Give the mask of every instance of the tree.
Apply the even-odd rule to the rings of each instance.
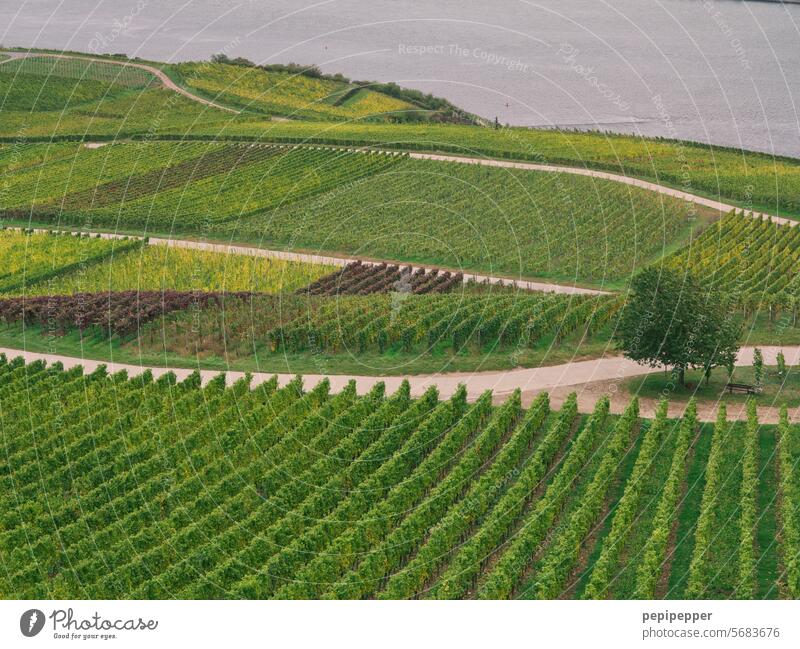
[[[712,292],[708,292],[703,295],[702,317],[703,323],[697,329],[694,345],[697,356],[697,366],[702,367],[708,384],[713,367],[723,366],[729,368],[734,366],[739,346],[738,342],[741,335],[741,322],[733,313],[733,309],[727,300]]]
[[[758,387],[762,386],[764,375],[764,365],[763,354],[759,348],[754,348],[753,363],[755,382]]]
[[[777,354],[776,360],[778,373],[781,377],[785,377],[787,372],[787,368],[784,354],[781,349]]]
[[[719,294],[704,291],[692,276],[668,269],[649,268],[638,274],[632,281],[629,297],[621,316],[617,331],[618,344],[627,358],[655,367],[660,365],[672,367],[681,385],[685,385],[685,370],[690,367],[703,368],[707,376],[713,367],[729,365],[735,358],[739,346],[740,324],[729,311],[727,304]]]

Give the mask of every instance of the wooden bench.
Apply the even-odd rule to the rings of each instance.
[[[761,392],[761,389],[756,386],[751,385],[747,384],[733,383],[728,383],[726,386],[730,393],[739,392],[750,394],[756,394]]]

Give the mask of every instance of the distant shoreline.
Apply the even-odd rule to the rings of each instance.
[[[800,13],[800,0],[787,0],[771,9],[736,10],[731,0],[716,0],[714,5],[697,0],[661,0],[675,20],[651,23],[671,48],[704,56],[720,80],[711,90],[691,74],[681,79],[642,33],[621,28],[610,10],[600,10],[593,31],[599,26],[625,51],[637,51],[635,63],[617,68],[614,54],[593,36],[554,14],[523,11],[513,16],[520,34],[560,33],[580,55],[572,65],[547,47],[532,46],[524,36],[499,40],[494,28],[476,26],[492,24],[500,6],[517,6],[510,0],[499,0],[495,4],[465,3],[453,15],[476,21],[467,41],[459,21],[417,23],[415,39],[427,44],[454,43],[489,46],[500,56],[517,57],[530,66],[528,75],[468,59],[469,66],[453,55],[399,56],[398,47],[409,39],[401,27],[388,23],[359,30],[358,46],[375,53],[333,62],[323,48],[322,36],[307,42],[303,28],[289,22],[263,42],[256,38],[242,41],[231,55],[272,62],[273,48],[287,51],[274,59],[317,65],[326,73],[339,72],[350,78],[400,82],[404,86],[445,98],[469,112],[520,127],[553,127],[587,130],[602,129],[621,134],[662,137],[678,135],[682,139],[800,158],[800,139],[792,112],[800,82],[800,71],[790,66],[781,70],[776,61],[792,60],[797,50],[797,35],[792,24]],[[159,33],[159,22],[145,11],[137,19],[137,30],[151,34],[138,47],[125,39],[115,40],[113,49],[151,60],[205,60],[240,33],[225,21],[208,28],[205,40],[191,41],[203,21],[196,16],[180,14],[170,29],[193,45],[176,49],[169,34]],[[90,42],[95,28],[69,29],[37,12],[34,18],[49,28],[38,37],[32,22],[12,26],[5,44],[66,45]],[[345,20],[358,25],[357,14],[342,13],[323,3],[313,12],[321,33]],[[628,0],[612,3],[633,21],[648,25],[657,4]],[[248,22],[269,21],[269,11],[263,3],[246,3],[237,15]],[[647,84],[656,80],[660,94],[668,98],[671,125],[665,125]],[[593,84],[607,83],[607,92],[623,93],[630,109],[626,111],[599,95]],[[583,3],[579,0],[561,0],[558,14],[578,16]],[[773,89],[762,106],[748,76]],[[69,3],[63,13],[66,21],[78,20],[80,12]],[[110,24],[117,15],[107,7],[94,17]],[[701,115],[692,100],[698,96],[705,97]],[[431,7],[420,14],[444,17]],[[708,13],[720,12],[721,28]],[[175,7],[175,0],[163,0],[161,5]],[[764,4],[778,5],[777,0],[757,0]],[[552,83],[561,90],[545,91]],[[775,41],[776,30],[786,37]]]

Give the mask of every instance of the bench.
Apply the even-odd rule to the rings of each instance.
[[[756,394],[761,392],[761,389],[759,387],[747,384],[735,383],[728,383],[726,386],[730,393],[739,392],[750,394]]]

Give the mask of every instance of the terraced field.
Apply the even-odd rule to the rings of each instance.
[[[78,58],[63,58],[28,56],[7,62],[2,69],[2,73],[8,75],[27,75],[45,77],[49,82],[54,79],[71,79],[79,81],[97,81],[132,88],[144,88],[158,83],[158,79],[151,73],[141,68]]]
[[[17,231],[1,231],[0,236],[0,258],[2,262],[0,273],[0,293],[24,292],[27,287],[37,285],[52,286],[55,279],[63,275],[87,270],[111,258],[115,252],[123,254],[138,248],[142,244],[136,241],[110,240],[85,236],[38,234],[30,234]]]
[[[237,255],[178,248],[146,246],[115,254],[88,269],[61,274],[47,284],[36,284],[24,290],[27,296],[55,294],[68,295],[84,292],[100,292],[134,290],[139,291],[207,291],[262,293],[274,294],[295,291],[333,270],[330,266],[286,261],[261,257]]]
[[[443,402],[433,389],[414,399],[406,387],[387,395],[380,386],[359,397],[352,386],[332,395],[326,382],[304,388],[298,379],[280,388],[274,379],[253,388],[246,379],[226,388],[220,379],[201,387],[196,376],[183,381],[68,371],[3,359],[0,365],[4,452],[0,460],[0,548],[7,568],[0,575],[0,593],[9,598],[123,598],[282,598],[733,597],[747,592],[759,597],[797,597],[796,498],[800,437],[797,425],[758,426],[756,411],[748,424],[727,424],[723,410],[716,425],[699,426],[690,408],[681,422],[666,420],[664,407],[655,421],[640,420],[635,399],[623,416],[609,416],[607,399],[600,399],[590,416],[578,416],[574,397],[553,412],[544,393],[523,411],[518,393],[493,407],[489,392],[469,404],[463,391]],[[773,500],[753,496],[763,491],[779,495]]]
[[[33,234],[12,230],[0,232],[0,259],[6,272],[0,275],[0,294],[36,296],[57,295],[67,296],[86,292],[149,291],[210,291],[260,293],[293,292],[332,272],[333,267],[242,255],[231,255],[188,249],[146,246],[139,240],[120,240],[62,234]]]
[[[320,355],[328,356],[332,367],[345,368],[353,355],[369,355],[377,364],[408,363],[405,370],[418,372],[456,360],[472,367],[528,363],[552,353],[568,340],[593,347],[583,354],[596,354],[607,343],[608,331],[621,303],[616,297],[537,293],[463,280],[463,275],[385,265],[353,264],[337,270],[330,266],[242,254],[232,254],[177,247],[147,245],[141,240],[118,240],[7,231],[0,238],[0,258],[12,271],[0,288],[0,338],[20,337],[25,348],[45,343],[69,346],[72,353],[84,353],[89,342],[113,346],[102,354],[170,355],[180,362],[232,362],[250,367],[262,363],[275,367],[281,363],[318,364]]]
[[[187,128],[192,124],[222,124],[229,113],[212,109],[163,87],[158,79],[144,69],[112,63],[95,62],[84,59],[28,56],[24,58],[5,60],[0,67],[0,135],[18,142],[41,138],[47,141],[59,134],[83,135],[88,132],[113,137],[129,131],[147,134],[158,128]]]
[[[800,228],[750,218],[742,214],[731,213],[706,230],[696,241],[666,260],[666,265],[676,268],[689,270],[709,288],[729,295],[736,306],[747,315],[760,311],[769,314],[770,320],[776,320],[784,313],[795,327],[797,323],[797,314],[800,298]]]
[[[401,116],[405,113],[419,109],[405,101],[374,91],[362,89],[340,82],[284,72],[271,72],[256,68],[217,63],[182,63],[169,68],[181,85],[223,104],[269,115],[285,116],[294,119],[333,119],[337,120],[370,118],[385,119],[394,115]]]
[[[396,156],[325,149],[239,144],[139,142],[114,144],[96,149],[74,148],[69,156],[69,145],[60,145],[52,156],[46,152],[46,145],[22,146],[20,156],[32,161],[27,164],[17,161],[15,170],[7,174],[0,209],[6,218],[98,227],[141,228],[163,232],[175,229],[186,232],[203,233],[214,223],[240,218],[338,188],[396,164]]]
[[[746,208],[800,216],[800,168],[795,160],[692,143],[652,140],[619,135],[510,128],[494,129],[455,125],[331,122],[342,117],[326,112],[324,121],[276,122],[251,113],[236,116],[197,103],[166,90],[138,88],[127,94],[111,93],[100,101],[96,100],[97,79],[76,80],[68,70],[63,77],[31,75],[25,83],[11,84],[6,67],[19,64],[13,61],[0,65],[1,109],[0,136],[11,139],[62,136],[127,137],[132,135],[221,138],[239,137],[253,141],[274,140],[347,145],[386,145],[397,148],[440,151],[598,168],[670,184],[692,192],[731,200]],[[257,109],[260,97],[290,102],[290,106],[264,106],[260,110],[295,110],[311,105],[326,111],[352,110],[347,117],[396,110],[392,96],[362,90],[349,96],[336,90],[323,90],[326,82],[305,77],[300,81],[315,88],[297,96],[274,92],[278,86],[285,91],[288,83],[255,85],[247,81],[252,75],[269,73],[237,67],[242,86],[229,99]],[[210,96],[225,90],[212,64],[191,64],[195,66],[182,82],[206,87]],[[107,64],[108,72],[92,74],[104,84],[120,75],[120,66]],[[49,93],[39,93],[46,77]],[[37,111],[36,120],[28,119],[32,106]],[[79,97],[95,98],[78,106]],[[114,83],[117,90],[125,89],[124,84]],[[344,107],[335,106],[340,99]]]
[[[0,199],[1,214],[13,221],[55,222],[87,227],[113,227],[131,231],[179,232],[292,247],[328,250],[488,272],[596,283],[617,282],[685,239],[692,227],[703,226],[707,215],[680,201],[608,181],[550,173],[488,168],[337,149],[225,143],[148,143],[119,143],[92,150],[61,144],[48,154],[45,145],[27,145],[4,180],[8,189]]]
[[[650,180],[690,192],[733,201],[745,209],[759,209],[782,215],[800,216],[800,164],[797,160],[691,142],[675,142],[604,133],[508,128],[496,129],[454,125],[363,124],[318,122],[267,123],[244,116],[225,125],[224,131],[211,131],[200,123],[191,127],[192,136],[235,137],[356,146],[381,146],[409,150],[437,151],[464,155],[593,168]],[[168,125],[158,131],[165,135],[172,132],[185,137],[186,130],[176,131]]]
[[[408,159],[344,188],[221,227],[234,236],[281,244],[292,242],[305,248],[341,250],[354,254],[434,264],[477,271],[598,283],[618,281],[654,259],[688,235],[690,228],[705,223],[688,204],[613,182],[552,173],[497,169],[460,164]]]
[[[338,80],[222,63],[163,65],[195,98],[177,93],[169,80],[134,67],[82,60],[35,57],[9,61],[0,56],[0,217],[2,224],[161,234],[393,260],[333,266],[86,236],[0,231],[0,346],[127,362],[351,376],[525,367],[603,354],[610,349],[627,282],[640,269],[657,263],[692,273],[742,313],[792,333],[798,322],[800,230],[734,214],[725,216],[642,188],[593,177],[410,158],[397,150],[442,151],[607,169],[774,211],[800,214],[799,162],[693,144],[615,136],[427,123],[423,126],[393,123],[419,110],[410,100]],[[799,598],[800,425],[791,423],[784,406],[778,426],[760,425],[756,400],[748,403],[747,421],[728,422],[724,404],[715,423],[700,423],[693,401],[679,420],[668,419],[668,403],[647,402],[654,419],[641,418],[637,398],[612,416],[610,397],[599,397],[590,413],[576,396],[529,395],[467,397],[466,389],[412,395],[407,381],[392,395],[380,384],[365,394],[320,383],[212,379],[116,375],[0,357],[0,598],[544,599]],[[495,277],[538,278],[620,290],[612,295],[550,294],[464,280],[471,270]],[[207,99],[242,110],[240,115],[207,104]]]

